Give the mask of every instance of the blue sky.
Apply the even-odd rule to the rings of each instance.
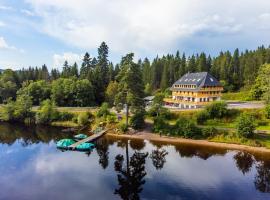
[[[80,60],[83,54],[87,51],[94,56],[100,43],[104,40],[110,47],[110,60],[117,63],[123,55],[129,52],[134,52],[137,58],[152,57],[168,53],[174,53],[178,50],[189,54],[204,51],[214,56],[222,50],[232,50],[238,47],[242,50],[253,49],[263,44],[267,47],[270,43],[270,0],[156,0],[48,0],[0,0],[0,68],[9,68],[16,69],[30,66],[40,66],[45,63],[51,68],[56,67],[61,68],[62,63],[67,60],[71,63]]]

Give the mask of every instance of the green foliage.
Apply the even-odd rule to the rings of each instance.
[[[128,131],[128,126],[124,123],[120,123],[119,122],[118,127],[121,131],[125,133],[126,132]]]
[[[144,91],[145,95],[147,96],[151,95],[152,91],[151,86],[148,82],[145,86]]]
[[[222,100],[230,100],[245,101],[251,100],[250,96],[249,91],[241,91],[239,92],[227,92],[222,94]]]
[[[36,113],[36,123],[39,124],[50,124],[51,122],[56,120],[59,119],[59,113],[56,108],[54,104],[51,100],[48,99],[42,102],[40,107]]]
[[[73,79],[61,78],[52,82],[52,93],[51,97],[54,102],[59,106],[93,106],[94,104],[94,97],[92,84],[88,80],[84,79],[81,80],[77,79]]]
[[[0,103],[5,103],[7,102],[9,98],[15,99],[16,95],[16,91],[18,90],[18,84],[17,77],[16,73],[11,70],[5,70],[0,76]]]
[[[106,90],[106,94],[105,92],[106,98],[106,102],[108,102],[110,106],[113,106],[114,102],[115,96],[117,93],[118,87],[118,83],[115,81],[111,81],[108,86]]]
[[[30,97],[26,95],[20,95],[22,96],[18,96],[15,102],[11,100],[9,100],[7,104],[3,106],[2,110],[1,111],[1,119],[5,121],[17,121],[24,122],[25,120],[33,117],[33,113],[31,112],[32,106],[32,102],[31,97]]]
[[[103,102],[97,113],[97,117],[103,117],[104,119],[108,118],[106,117],[110,115],[109,106],[109,104],[105,102],[104,104]]]
[[[265,115],[267,119],[270,119],[270,104],[268,104],[267,106],[266,104],[265,111]]]
[[[34,81],[28,81],[24,82],[22,87],[19,91],[18,89],[17,95],[28,95],[32,98],[33,104],[34,105],[40,105],[40,103],[46,99],[49,99],[51,94],[51,88],[49,84],[43,80],[39,80],[41,81],[32,82]]]
[[[77,122],[80,126],[84,126],[88,124],[89,122],[89,113],[84,112],[82,113],[81,113],[78,115]]]
[[[69,121],[73,119],[75,117],[76,118],[78,117],[73,114],[74,113],[67,112],[63,111],[65,112],[59,112],[58,116],[58,120],[61,121]]]
[[[208,111],[204,110],[200,111],[196,114],[196,119],[198,124],[204,124],[204,122],[210,118]]]
[[[165,96],[164,93],[159,92],[157,93],[156,94],[154,98],[153,103],[148,112],[148,115],[153,117],[160,116],[164,117],[166,119],[170,119],[172,118],[172,114],[167,108],[163,107],[163,100]]]
[[[207,138],[215,136],[218,134],[218,130],[214,127],[210,126],[212,127],[207,127],[202,129],[202,136],[205,138]]]
[[[117,93],[115,97],[115,105],[119,108],[117,109],[121,109],[125,106],[123,105],[128,105],[134,112],[137,110],[142,110],[144,107],[144,103],[143,99],[144,95],[144,88],[142,78],[142,73],[139,66],[133,61],[134,54],[132,53],[131,53],[122,58],[120,71],[117,77],[119,84]]]
[[[213,119],[216,118],[222,118],[226,116],[228,112],[227,105],[224,101],[216,101],[211,104],[207,105],[205,109],[209,116],[209,118]]]
[[[115,114],[109,114],[111,115],[107,116],[107,121],[110,125],[110,123],[115,123],[117,119]]]
[[[141,129],[144,127],[145,123],[144,118],[145,120],[145,112],[143,111],[139,112],[137,112],[131,117],[130,122],[130,126],[134,129],[136,130]]]
[[[242,136],[246,138],[250,138],[254,136],[254,132],[256,127],[255,123],[255,119],[254,118],[251,114],[247,113],[242,113],[237,119],[236,125],[236,129],[237,129],[239,135]]]
[[[270,64],[264,64],[259,68],[258,75],[256,78],[256,79],[255,83],[251,90],[251,97],[256,100],[264,99],[267,103],[270,103]]]
[[[14,121],[15,119],[14,113],[15,109],[15,102],[10,99],[9,99],[6,105],[4,105],[0,111],[1,111],[0,114],[0,119],[4,121]]]
[[[182,117],[181,118],[177,120],[175,125],[173,126],[174,134],[180,136],[187,138],[197,138],[201,136],[201,129],[198,127],[196,125],[192,120]]]
[[[153,132],[158,133],[166,133],[166,135],[169,131],[169,125],[164,118],[165,117],[159,116],[157,117],[155,117],[154,120],[153,128]]]

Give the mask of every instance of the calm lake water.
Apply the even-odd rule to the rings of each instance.
[[[253,155],[245,152],[224,150],[187,145],[173,145],[148,141],[136,140],[121,140],[106,136],[97,142],[97,148],[88,153],[70,151],[62,152],[56,148],[56,141],[62,138],[72,137],[71,135],[62,133],[59,129],[40,127],[27,127],[15,125],[0,124],[0,199],[18,199],[22,200],[43,199],[74,199],[78,200],[83,199],[105,200],[118,199],[220,199],[228,200],[239,199],[249,200],[270,199],[270,158],[263,154]]]

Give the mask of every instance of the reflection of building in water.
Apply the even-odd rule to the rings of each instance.
[[[224,90],[222,86],[217,79],[207,72],[201,72],[199,73],[188,73],[183,76],[177,81],[173,84],[171,88],[172,94],[172,98],[165,98],[164,101],[165,105],[184,109],[197,108],[201,107],[213,101],[220,100],[221,96],[221,92]]]

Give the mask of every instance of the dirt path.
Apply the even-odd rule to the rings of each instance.
[[[121,138],[136,139],[143,139],[152,141],[156,141],[163,142],[167,144],[189,144],[201,146],[210,146],[218,148],[236,150],[240,150],[247,151],[251,153],[265,153],[270,154],[270,149],[268,149],[264,147],[255,147],[237,144],[220,143],[207,141],[208,140],[197,140],[180,138],[164,136],[161,136],[161,137],[157,134],[152,133],[147,130],[146,128],[146,130],[138,132],[135,134],[117,134],[110,132],[106,134],[109,136]]]

